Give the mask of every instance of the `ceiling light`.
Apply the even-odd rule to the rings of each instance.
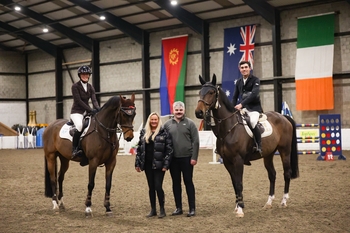
[[[171,5],[173,5],[173,6],[177,5],[177,0],[171,0]]]
[[[105,20],[107,18],[103,15],[101,15],[100,18],[100,20]]]
[[[46,33],[49,31],[48,28],[44,27],[46,28],[43,28],[43,32]]]
[[[16,7],[14,8],[16,11],[20,11],[22,9],[18,6],[14,6]]]

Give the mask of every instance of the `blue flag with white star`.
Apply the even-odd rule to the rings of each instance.
[[[253,58],[254,50],[254,42],[256,27],[256,25],[247,25],[249,26],[244,26],[229,28],[224,29],[224,51],[222,81],[222,88],[225,92],[229,99],[232,100],[233,93],[235,89],[235,84],[238,78],[239,79],[241,75],[239,69],[239,62],[244,60],[245,61],[250,61],[252,71],[254,62]]]

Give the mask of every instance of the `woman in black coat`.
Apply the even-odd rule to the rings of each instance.
[[[151,210],[147,217],[157,216],[156,205],[156,194],[157,194],[160,207],[160,213],[159,218],[162,218],[166,216],[164,205],[165,201],[164,196],[164,191],[162,187],[165,173],[168,169],[173,155],[173,148],[171,136],[166,129],[162,127],[162,123],[159,114],[153,111],[149,116],[144,129],[140,133],[139,143],[138,144],[135,162],[135,168],[137,172],[145,171],[149,189],[149,197],[151,206]]]

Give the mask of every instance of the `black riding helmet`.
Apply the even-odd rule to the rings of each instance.
[[[80,66],[78,69],[78,72],[77,72],[80,79],[82,81],[80,77],[80,74],[84,73],[88,73],[89,75],[89,77],[92,73],[92,71],[90,67],[86,65],[82,65],[84,66]]]

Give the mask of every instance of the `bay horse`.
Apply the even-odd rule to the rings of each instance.
[[[286,207],[289,196],[289,192],[290,180],[299,177],[296,129],[294,120],[288,116],[282,115],[276,112],[266,112],[267,119],[272,127],[271,133],[269,136],[262,138],[262,154],[253,151],[254,141],[247,133],[242,116],[239,110],[236,110],[222,89],[216,86],[216,75],[214,74],[211,82],[205,82],[201,76],[198,77],[202,86],[199,94],[200,96],[195,112],[197,118],[214,121],[216,125],[211,127],[217,138],[216,149],[223,159],[223,163],[230,175],[236,196],[236,204],[235,209],[236,217],[244,217],[243,208],[244,208],[243,195],[243,180],[244,162],[247,155],[250,161],[263,158],[265,167],[267,171],[270,184],[268,200],[263,208],[271,208],[274,197],[275,189],[276,171],[274,167],[273,160],[276,150],[278,150],[281,158],[284,172],[284,193],[281,206]]]
[[[117,130],[121,130],[126,141],[130,141],[134,138],[133,131],[133,121],[136,114],[135,102],[135,96],[133,93],[130,100],[120,96],[112,96],[95,115],[91,116],[91,123],[84,137],[82,138],[81,145],[84,155],[73,159],[76,162],[81,162],[85,159],[89,166],[88,171],[88,190],[85,203],[86,207],[85,212],[86,216],[92,216],[91,203],[92,194],[95,184],[95,178],[97,167],[101,165],[105,165],[105,190],[104,205],[107,215],[111,215],[110,202],[110,192],[111,188],[113,171],[116,165],[116,157],[119,147],[119,141],[117,135]],[[49,125],[45,130],[43,134],[43,145],[45,156],[45,196],[52,198],[53,210],[64,209],[63,196],[63,183],[66,171],[68,170],[72,154],[72,143],[70,140],[61,138],[59,135],[62,126],[69,121],[65,119],[58,119]],[[60,160],[60,168],[57,180],[57,156]],[[57,182],[58,180],[58,194],[57,191]]]

